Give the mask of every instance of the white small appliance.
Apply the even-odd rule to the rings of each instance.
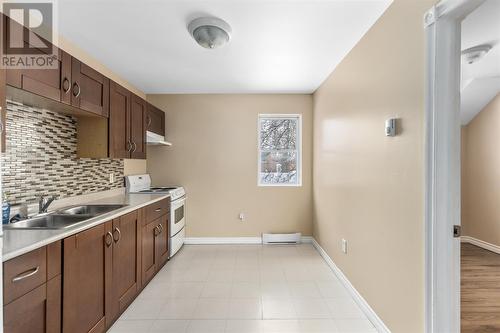
[[[125,177],[127,193],[148,194],[170,194],[170,208],[169,231],[170,229],[169,251],[170,257],[174,256],[184,244],[186,219],[185,215],[186,195],[184,188],[181,186],[151,186],[151,178],[149,174],[143,174],[141,175],[133,175]]]

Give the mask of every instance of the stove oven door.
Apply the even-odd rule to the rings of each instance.
[[[187,198],[183,197],[178,199],[171,202],[170,219],[170,237],[174,236],[185,227],[185,204]]]

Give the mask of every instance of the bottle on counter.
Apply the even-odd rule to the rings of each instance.
[[[10,208],[11,208],[10,204],[7,200],[7,198],[5,192],[3,193],[2,206],[2,224],[7,224],[9,223],[10,215]]]

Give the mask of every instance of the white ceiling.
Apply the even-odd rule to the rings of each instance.
[[[311,93],[317,88],[376,21],[390,4],[392,0],[216,0],[195,1],[185,0],[144,1],[129,0],[59,0],[59,30],[62,35],[82,48],[141,90],[147,93]],[[216,16],[228,22],[232,27],[232,41],[221,49],[207,50],[196,44],[187,31],[186,27],[190,20],[200,16]]]
[[[475,46],[483,44],[489,44],[494,46],[491,51],[482,59],[476,63],[470,64],[462,63],[461,115],[461,121],[463,125],[469,123],[500,91],[500,0],[488,0],[468,16],[462,23],[462,50]]]

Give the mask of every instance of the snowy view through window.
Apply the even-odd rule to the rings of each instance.
[[[299,116],[260,115],[259,120],[259,185],[300,185],[300,158],[300,120]]]

